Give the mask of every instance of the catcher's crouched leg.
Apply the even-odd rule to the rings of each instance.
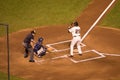
[[[40,58],[45,55],[46,55],[47,48],[43,47],[37,52],[38,54],[39,59]]]

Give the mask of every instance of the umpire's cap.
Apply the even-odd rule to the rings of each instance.
[[[34,30],[31,31],[32,34],[36,34],[36,31]]]
[[[43,38],[41,36],[38,40],[38,42],[42,42],[43,40]]]

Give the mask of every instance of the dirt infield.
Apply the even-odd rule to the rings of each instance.
[[[119,73],[120,67],[120,42],[119,44],[120,38],[120,30],[110,28],[106,28],[98,26],[95,27],[84,40],[82,46],[83,56],[78,56],[76,50],[75,52],[76,54],[74,58],[70,58],[65,55],[69,55],[69,47],[71,36],[72,35],[67,32],[67,29],[68,25],[57,25],[55,26],[46,26],[39,28],[40,27],[35,28],[38,34],[34,37],[36,41],[39,36],[42,36],[44,39],[44,45],[48,44],[56,49],[56,51],[51,53],[47,53],[47,55],[42,58],[37,58],[35,57],[36,62],[34,63],[29,63],[28,60],[30,58],[23,58],[23,54],[24,52],[22,44],[21,44],[25,35],[32,29],[28,29],[17,32],[10,34],[10,70],[11,74],[17,76],[30,80],[119,80],[120,78],[120,71]],[[79,17],[76,19],[79,23],[82,30],[81,35],[82,33],[82,37],[86,32],[99,16],[103,11],[110,3],[113,0],[103,0],[105,1],[97,0],[92,0],[92,1]],[[0,51],[4,54],[0,54],[0,61],[3,61],[3,57],[6,61],[6,56],[4,53],[4,49],[5,45],[3,44],[4,38],[0,38],[0,47],[2,47]],[[0,63],[1,69],[0,67],[0,71],[6,71],[6,64],[4,63]]]

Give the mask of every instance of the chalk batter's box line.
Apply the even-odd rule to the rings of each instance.
[[[68,58],[68,55],[64,55],[60,56],[51,58],[51,60],[55,60],[59,59]],[[35,58],[35,61],[38,65],[44,62],[44,61],[48,61],[46,60],[36,60]],[[85,53],[92,51],[93,50],[88,50],[86,51],[82,52]],[[70,60],[75,63],[77,62],[74,60]],[[75,52],[75,54],[76,54],[76,53]]]
[[[99,52],[95,50],[89,50],[82,52],[84,53],[91,52],[91,51],[101,56],[91,58],[80,60],[75,60],[71,58],[68,57],[68,55],[65,55],[52,58],[52,60],[63,58],[67,58],[74,63],[77,63],[89,61],[102,58],[106,57],[106,56]]]
[[[99,57],[95,57],[86,59],[80,60],[77,61],[71,58],[69,58],[72,62],[77,63],[89,61],[102,58],[107,57],[105,55],[111,56],[120,57],[120,55],[118,54],[111,54],[105,53],[101,53],[95,50],[91,50],[91,51],[97,53],[95,54],[101,55]]]
[[[62,55],[64,56],[60,56],[51,58],[51,60],[55,60],[63,58],[68,58],[68,55]],[[44,62],[44,61],[48,61],[46,60],[36,60],[35,58],[35,61],[38,65]],[[90,52],[92,50],[87,50],[89,51],[85,51],[82,53]]]
[[[54,43],[48,44],[46,44],[46,46],[51,48],[54,49],[52,52],[60,52],[65,51],[70,49],[71,48],[61,49],[59,50],[51,46],[61,44],[72,41],[70,40],[65,40],[67,41],[62,41]],[[81,43],[82,46],[81,47],[87,46],[85,44]]]
[[[112,0],[112,1],[108,6],[98,18],[90,28],[82,38],[83,41],[84,39],[88,34],[95,26],[102,17],[111,6],[115,1],[116,0]],[[95,59],[106,57],[104,55],[116,56],[120,56],[120,55],[115,54],[111,54],[99,53],[99,52],[95,50],[91,50],[94,52],[100,55],[100,57],[96,57],[94,58],[88,59],[81,61],[76,61],[72,59],[71,60],[76,63],[81,62],[82,62]],[[69,49],[58,50],[55,48],[51,46],[57,44],[58,44],[71,41],[72,40],[67,40],[69,41],[65,41],[51,44],[49,44],[45,45],[54,49],[54,52],[60,51],[64,51]],[[65,55],[62,57],[67,57]]]
[[[91,52],[91,51],[101,56],[85,59],[81,60],[75,60],[71,58],[68,57],[68,55],[65,55],[51,58],[51,60],[54,60],[66,58],[73,62],[73,63],[77,63],[89,61],[102,58],[106,57],[106,56],[99,52],[95,50],[89,50],[82,52],[84,53]],[[36,63],[39,64],[45,61],[48,61],[46,60],[35,60]]]
[[[91,51],[101,56],[85,59],[81,60],[75,60],[71,58],[68,57],[68,55],[65,55],[51,58],[51,60],[55,60],[60,59],[67,58],[74,63],[78,63],[83,62],[94,60],[106,57],[105,55],[111,56],[115,56],[119,57],[120,55],[118,54],[111,54],[105,53],[101,53],[93,49],[94,50],[87,50],[82,53],[92,52]],[[35,60],[35,61],[38,65],[44,62],[44,61],[48,61],[46,60]],[[77,53],[76,52],[76,54],[77,54]]]
[[[36,60],[35,58],[35,63],[37,63],[39,65],[45,61],[47,60]]]
[[[67,58],[68,57],[67,53],[66,55],[55,57],[50,59],[54,59],[52,60],[62,58]],[[93,50],[88,50],[81,53],[86,53],[91,51]],[[73,53],[76,54],[78,53]]]
[[[118,56],[119,58],[120,55],[118,54],[111,54],[101,53],[93,49],[94,50],[89,50],[82,52],[84,53],[91,52],[91,51],[101,56],[97,57],[96,58],[97,58],[101,57],[99,58],[104,57],[106,56],[104,55],[114,56]],[[50,59],[56,60],[54,59],[66,58],[69,56],[67,55],[62,55],[64,56],[60,56],[52,58]],[[84,61],[86,60],[81,60]],[[77,54],[77,53],[76,52],[76,54]],[[95,58],[94,58],[94,59],[95,59]]]
[[[71,61],[75,63],[83,62],[92,60],[101,58],[106,57],[104,55],[99,52],[95,50],[90,50],[82,52],[84,53],[91,52],[91,51],[101,56],[97,57],[91,58],[88,59],[80,60],[77,61],[71,58],[69,58],[70,60]],[[59,50],[51,46],[61,44],[72,41],[70,40],[65,40],[67,41],[62,41],[54,43],[48,44],[45,46],[53,48],[55,50],[51,52],[60,52],[65,51],[71,49],[69,48]],[[53,60],[63,58],[68,58],[68,55],[62,55],[64,56],[60,56],[52,58],[51,59]],[[85,44],[81,43],[82,46],[81,47],[87,46]]]
[[[91,58],[80,60],[75,60],[71,58],[69,58],[72,62],[77,63],[89,61],[102,58],[106,57],[106,56],[99,52],[95,50],[90,50],[86,52],[91,52],[91,51],[101,56]]]

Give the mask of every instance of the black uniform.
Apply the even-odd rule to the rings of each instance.
[[[30,43],[31,43],[32,40],[34,40],[34,37],[31,32],[30,34],[28,34],[25,38],[23,42],[25,50],[24,57],[24,58],[28,57],[29,52],[30,54],[30,58],[29,62],[34,62],[34,61],[33,57],[34,59],[34,54],[33,49]]]

